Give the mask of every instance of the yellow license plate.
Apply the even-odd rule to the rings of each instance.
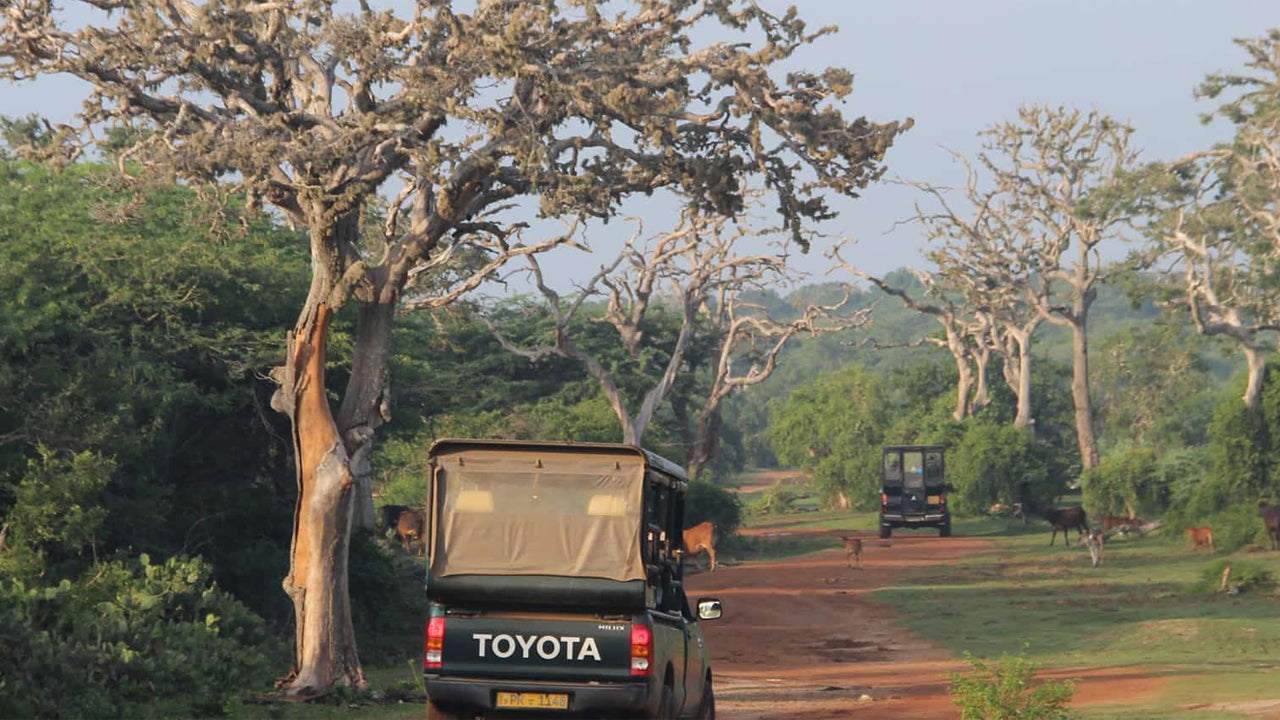
[[[563,710],[568,709],[568,702],[569,698],[567,694],[547,693],[500,692],[496,693],[496,708],[546,709]]]
[[[940,495],[931,495],[927,497],[927,503],[933,505],[940,504]]]

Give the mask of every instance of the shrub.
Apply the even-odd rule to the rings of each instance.
[[[690,527],[708,520],[714,522],[722,535],[732,535],[740,525],[742,518],[742,505],[736,493],[707,480],[699,480],[690,483],[686,497],[685,514],[685,525]]]
[[[203,717],[222,714],[234,693],[263,684],[273,663],[271,642],[263,622],[211,582],[211,568],[201,560],[173,559],[154,565],[145,554],[136,561],[105,563],[93,568],[92,578],[75,584],[65,580],[55,587],[33,588],[16,581],[0,586],[0,637],[5,637],[6,651],[0,654],[0,717],[84,718]]]
[[[1260,542],[1264,539],[1265,525],[1258,514],[1256,505],[1237,503],[1209,514],[1193,515],[1178,511],[1171,512],[1168,518],[1171,533],[1181,534],[1184,528],[1196,526],[1209,526],[1213,531],[1215,550],[1219,552],[1232,552],[1248,545]]]
[[[1074,683],[1070,681],[1046,681],[1032,687],[1036,666],[1020,654],[1016,656],[1003,655],[993,663],[984,662],[966,653],[966,659],[974,669],[968,675],[952,674],[949,691],[953,702],[961,709],[961,720],[1069,720],[1075,716],[1066,707],[1074,693]]]
[[[352,535],[349,564],[349,586],[353,625],[363,660],[370,665],[402,662],[406,658],[420,657],[422,647],[419,632],[424,625],[428,610],[425,592],[426,564],[422,559],[401,554],[396,543],[389,548],[379,545],[374,533],[366,530],[355,530]]]
[[[1167,505],[1169,489],[1160,461],[1160,456],[1154,448],[1146,446],[1127,446],[1105,456],[1097,467],[1082,474],[1081,484],[1086,504],[1095,510],[1105,514],[1121,514],[1127,516],[1132,512],[1139,515],[1161,510]]]
[[[1028,431],[983,420],[974,420],[969,423],[959,445],[948,457],[947,475],[950,483],[955,486],[954,509],[963,513],[981,513],[998,501],[1007,505],[1017,502],[1030,502],[1030,509],[1043,507],[1063,490],[1065,475],[1055,451]],[[1027,498],[1020,488],[1025,483]]]
[[[1237,591],[1262,590],[1275,586],[1275,579],[1272,572],[1259,564],[1238,560],[1223,558],[1210,563],[1202,572],[1200,580],[1193,586],[1198,592],[1216,593],[1223,590],[1223,574],[1227,567],[1231,568],[1227,583],[1227,588],[1233,588]]]

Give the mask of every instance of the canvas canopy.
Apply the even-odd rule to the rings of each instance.
[[[519,450],[497,447],[460,449],[436,455],[431,575],[438,578],[461,575],[548,575],[628,581],[645,578],[639,545],[645,465],[640,455],[572,452],[560,450]]]

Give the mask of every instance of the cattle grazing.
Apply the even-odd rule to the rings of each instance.
[[[1084,536],[1084,540],[1089,550],[1091,557],[1092,566],[1096,567],[1102,564],[1105,541],[1105,533],[1097,530],[1093,530]]]
[[[405,506],[395,505],[385,505],[378,509],[384,534],[391,532],[404,544],[406,553],[410,552],[410,542],[423,540],[425,535],[425,515],[421,510]],[[425,553],[425,544],[422,551]]]
[[[855,537],[841,536],[844,543],[844,549],[846,553],[849,567],[855,567],[855,561],[860,568],[861,557],[863,547],[861,539]]]
[[[715,545],[716,541],[717,527],[715,523],[710,521],[705,521],[683,531],[685,554],[692,555],[705,551],[708,555],[710,562],[710,570],[714,572],[717,566]]]
[[[1145,523],[1141,518],[1110,515],[1102,515],[1102,532],[1109,536],[1116,533],[1141,532],[1140,528]]]
[[[1069,538],[1068,531],[1075,528],[1082,540],[1085,532],[1090,530],[1087,521],[1087,515],[1084,509],[1080,507],[1072,507],[1070,508],[1049,508],[1044,511],[1044,518],[1054,527],[1050,545],[1053,546],[1057,532],[1061,531],[1064,536],[1064,540],[1069,546]]]
[[[1211,553],[1215,552],[1213,538],[1213,533],[1211,527],[1207,526],[1201,527],[1190,527],[1185,529],[1185,533],[1192,541],[1197,549],[1206,546]]]
[[[1258,508],[1260,516],[1263,518],[1266,528],[1268,537],[1271,542],[1273,551],[1280,545],[1280,506],[1272,505],[1266,501],[1259,501]]]

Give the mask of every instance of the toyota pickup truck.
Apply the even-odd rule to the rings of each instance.
[[[625,445],[443,440],[431,446],[427,591],[430,604],[424,639],[424,668],[429,718],[596,716],[648,718],[715,718],[712,668],[700,622],[721,617],[720,601],[704,597],[691,605],[684,594],[681,546],[686,479],[679,466],[640,448]]]

